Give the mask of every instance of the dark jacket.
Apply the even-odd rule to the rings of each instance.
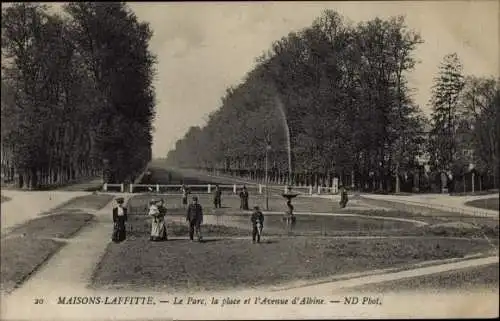
[[[113,209],[113,222],[117,222],[121,217],[123,220],[123,221],[127,221],[127,208],[123,208],[124,214],[122,217],[118,216],[118,208],[116,207],[114,208]]]
[[[264,216],[262,212],[260,211],[254,211],[251,216],[251,221],[254,226],[259,222],[262,226],[264,221]]]
[[[202,207],[201,205],[197,203],[198,204],[190,204],[188,207],[187,211],[186,220],[190,222],[200,222],[200,224],[203,220],[203,212]]]

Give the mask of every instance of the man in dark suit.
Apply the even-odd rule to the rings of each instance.
[[[264,220],[264,216],[262,212],[260,210],[258,206],[254,206],[254,211],[251,216],[251,221],[253,229],[252,230],[252,239],[253,243],[255,243],[257,238],[257,243],[260,243],[260,240],[263,227]]]
[[[189,236],[191,241],[193,241],[195,231],[196,232],[198,240],[199,241],[203,240],[202,239],[200,227],[203,221],[203,211],[202,207],[198,202],[197,196],[193,196],[192,203],[188,206],[186,220],[189,224]]]

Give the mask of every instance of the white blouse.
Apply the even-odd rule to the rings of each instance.
[[[123,216],[124,214],[124,212],[123,207],[119,207],[121,206],[117,207],[117,215],[119,216]]]

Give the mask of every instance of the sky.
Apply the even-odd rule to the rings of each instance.
[[[376,17],[385,18],[404,14],[408,26],[421,34],[424,41],[414,53],[420,62],[409,77],[410,84],[415,90],[414,100],[428,115],[430,110],[427,104],[433,79],[444,56],[449,53],[457,52],[464,66],[464,73],[480,76],[499,76],[499,1],[475,1],[363,1],[279,2],[135,2],[128,3],[140,20],[149,22],[154,32],[150,48],[158,57],[157,73],[155,83],[157,99],[153,153],[153,157],[165,157],[168,151],[175,147],[175,142],[184,136],[190,126],[205,125],[209,113],[219,108],[226,88],[237,85],[254,66],[255,58],[269,49],[272,43],[292,31],[297,31],[308,26],[326,9],[332,9],[354,22],[365,21]]]

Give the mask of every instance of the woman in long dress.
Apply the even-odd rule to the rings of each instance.
[[[112,241],[117,243],[126,240],[126,230],[125,223],[127,220],[127,208],[123,207],[124,199],[119,197],[116,201],[117,202],[117,206],[113,208],[113,221],[114,223],[112,237]]]
[[[158,200],[152,201],[150,206],[148,215],[152,217],[151,229],[151,233],[150,240],[153,241],[162,241],[167,240],[166,228],[165,221],[165,209]]]

